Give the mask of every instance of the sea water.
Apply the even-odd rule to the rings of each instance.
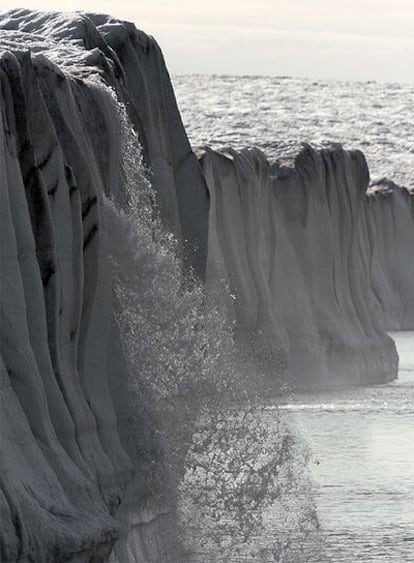
[[[367,158],[372,180],[386,177],[401,185],[414,187],[414,85],[405,85],[394,83],[326,81],[283,77],[257,77],[192,75],[173,77],[174,88],[186,131],[193,146],[207,144],[215,148],[230,146],[237,148],[252,146],[261,148],[271,160],[275,157],[295,153],[303,142],[318,146],[340,142],[346,149],[361,149]]]
[[[323,531],[325,547],[323,555],[308,558],[315,563],[320,563],[321,559],[335,563],[411,563],[414,559],[414,383],[414,332],[393,333],[400,356],[400,369],[398,380],[382,385],[349,388],[339,391],[285,397],[281,403],[268,408],[269,412],[284,413],[292,426],[297,428],[310,452],[309,466],[318,514]],[[208,144],[214,148],[256,146],[262,149],[270,160],[295,153],[303,141],[319,147],[338,142],[348,149],[361,149],[366,156],[372,181],[386,176],[401,185],[414,188],[414,86],[371,82],[320,81],[283,77],[175,76],[173,80],[178,103],[191,144],[197,146]]]
[[[291,414],[291,423],[297,425],[310,450],[310,469],[314,484],[314,493],[319,516],[326,540],[326,558],[333,563],[359,562],[364,563],[411,563],[414,559],[414,444],[412,438],[414,434],[414,332],[391,333],[396,343],[400,358],[399,376],[397,380],[383,385],[356,387],[331,392],[294,396],[279,404],[278,408]]]
[[[283,427],[293,436],[297,436],[307,455],[306,469],[301,458],[289,461],[287,466],[290,484],[286,483],[283,472],[279,472],[278,479],[282,480],[280,498],[266,509],[263,526],[235,551],[223,555],[223,549],[210,545],[206,551],[194,550],[189,560],[193,563],[269,563],[277,561],[283,563],[412,563],[414,559],[414,442],[414,331],[390,334],[396,343],[400,358],[399,376],[396,380],[385,384],[356,387],[326,392],[289,395],[271,402],[264,410],[259,409],[258,414],[269,427],[280,431]],[[316,529],[305,525],[306,513],[315,505],[320,528]],[[231,534],[232,527],[221,521],[214,531],[214,536]],[[244,501],[243,510],[249,511],[250,505]],[[228,537],[230,544],[234,546],[234,537]]]

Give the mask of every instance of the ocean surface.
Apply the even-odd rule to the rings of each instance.
[[[197,548],[187,560],[191,563],[414,563],[414,331],[390,333],[396,344],[400,359],[399,374],[396,380],[387,384],[348,388],[335,391],[287,395],[276,400],[270,399],[267,407],[256,412],[268,429],[282,436],[285,430],[295,439],[297,450],[292,459],[279,469],[277,478],[280,488],[278,498],[265,507],[263,526],[255,528],[245,544],[235,541],[237,527],[227,525],[226,518],[221,518],[218,526],[212,527],[208,517],[204,517],[202,533],[221,539],[218,544],[211,543],[204,549]],[[205,485],[202,479],[197,483],[192,482],[192,493]],[[312,525],[314,508],[319,522],[319,528]],[[227,554],[222,551],[227,542],[234,547]],[[272,456],[264,441],[263,454]],[[252,506],[244,498],[243,511]],[[212,494],[212,507],[220,504]],[[224,487],[214,487],[219,496]]]
[[[386,177],[401,185],[414,188],[414,86],[394,83],[326,81],[283,77],[261,77],[186,75],[172,77],[178,103],[187,133],[193,146],[211,145],[214,149],[229,145],[237,149],[252,145],[261,148],[270,159],[295,153],[304,141],[318,147],[338,142],[348,149],[361,149],[365,154],[373,181]]]
[[[314,486],[315,502],[325,538],[326,562],[339,563],[413,563],[414,557],[414,332],[391,333],[396,343],[400,359],[399,378],[393,382],[382,385],[351,388],[335,392],[297,395],[278,405],[278,408],[290,413],[292,424],[296,426],[310,449],[310,471]]]

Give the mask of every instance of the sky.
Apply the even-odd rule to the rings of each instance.
[[[115,17],[132,21],[141,29],[155,37],[162,49],[171,74],[199,73],[204,74],[229,74],[295,76],[320,79],[365,80],[414,83],[414,0],[149,0],[145,2],[134,0],[76,0],[64,2],[60,0],[0,0],[1,10],[17,7],[69,11],[79,10],[105,12]]]

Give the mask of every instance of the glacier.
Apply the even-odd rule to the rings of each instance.
[[[284,388],[297,389],[384,382],[396,377],[398,360],[394,344],[384,331],[414,329],[414,215],[413,192],[386,179],[369,188],[369,173],[363,154],[344,150],[339,146],[317,151],[306,144],[295,157],[270,164],[261,150],[191,149],[180,117],[163,56],[155,40],[129,23],[98,14],[67,14],[14,10],[0,14],[1,130],[0,170],[1,188],[1,461],[0,532],[2,561],[126,561],[174,561],[175,518],[167,504],[157,504],[140,481],[140,460],[131,447],[131,422],[125,411],[130,395],[127,364],[117,317],[109,252],[112,232],[107,227],[105,204],[108,198],[122,205],[128,197],[122,151],[123,133],[118,104],[122,105],[142,147],[142,168],[149,177],[155,194],[154,212],[178,241],[177,253],[185,271],[192,272],[212,293],[226,283],[230,293],[225,299],[228,316],[233,320],[235,343],[247,358],[253,358],[275,395]]]
[[[384,382],[396,376],[397,360],[394,345],[383,329],[405,330],[412,326],[414,265],[410,241],[414,235],[413,222],[412,193],[385,180],[369,188],[369,174],[363,153],[344,150],[339,146],[317,151],[306,144],[296,156],[271,165],[259,149],[213,151],[207,148],[198,152],[211,195],[208,273],[213,278],[214,269],[227,279],[235,297],[236,334],[242,349],[249,349],[262,364],[267,357],[270,378],[278,361],[285,363],[288,382],[294,388],[308,388]]]

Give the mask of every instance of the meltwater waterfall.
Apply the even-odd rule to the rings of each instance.
[[[287,562],[322,561],[324,547],[308,472],[307,449],[283,412],[263,408],[269,399],[290,391],[389,381],[396,377],[398,359],[393,342],[384,329],[411,329],[414,317],[412,241],[414,237],[412,192],[386,181],[368,190],[368,171],[363,154],[336,146],[320,151],[305,145],[295,157],[270,164],[260,150],[192,150],[183,127],[161,51],[153,39],[130,24],[99,14],[64,14],[14,10],[0,15],[1,129],[0,133],[1,243],[1,441],[0,536],[2,561],[150,563],[283,560]]]
[[[122,111],[123,133],[123,170],[126,193],[123,205],[107,200],[105,221],[112,264],[116,304],[115,309],[128,375],[124,396],[120,396],[119,381],[112,382],[118,389],[118,409],[128,429],[127,453],[139,469],[131,481],[117,515],[128,532],[115,546],[111,561],[143,561],[154,558],[160,561],[231,561],[275,557],[297,562],[314,555],[316,562],[321,553],[321,540],[306,464],[306,452],[284,418],[275,412],[269,417],[260,405],[260,387],[247,379],[261,379],[252,362],[248,373],[238,357],[224,303],[232,300],[226,288],[210,290],[182,270],[174,241],[153,213],[153,192],[143,165],[138,141]],[[274,518],[271,525],[272,535],[261,542],[259,533],[267,533],[266,512],[277,511],[280,521],[276,528]],[[157,543],[157,534],[168,539],[168,547]],[[288,518],[289,532],[283,526]]]

